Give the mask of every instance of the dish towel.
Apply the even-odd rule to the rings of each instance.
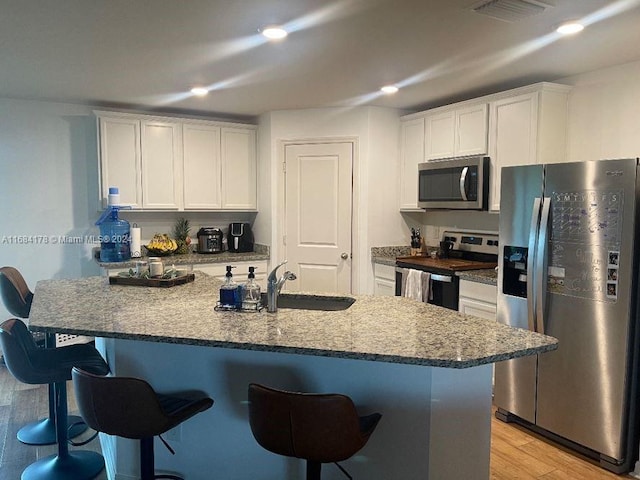
[[[422,296],[422,301],[426,303],[433,299],[433,293],[431,289],[431,272],[421,272]]]
[[[403,296],[419,301],[423,301],[422,272],[418,270],[408,269],[407,279],[406,284],[405,290]]]
[[[406,286],[407,281],[408,273],[409,270],[405,268],[400,268],[399,270],[401,274],[401,283],[400,296],[405,296]]]

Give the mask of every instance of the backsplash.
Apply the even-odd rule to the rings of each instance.
[[[458,211],[453,210],[436,211],[403,213],[403,217],[408,227],[407,232],[412,228],[420,228],[421,234],[424,240],[424,245],[435,247],[439,245],[443,232],[448,230],[467,231],[471,231],[479,233],[495,233],[499,231],[499,214],[495,212]],[[408,233],[407,238],[407,245],[409,245],[410,237]]]
[[[247,222],[253,224],[257,213],[253,212],[141,212],[121,210],[120,217],[126,220],[133,226],[135,222],[141,229],[141,239],[143,244],[148,242],[152,238],[155,233],[168,233],[171,237],[174,224],[178,218],[183,217],[188,219],[191,225],[190,232],[190,236],[197,245],[197,232],[202,226],[219,228],[223,231],[225,242],[227,235],[229,224],[233,222]]]
[[[383,247],[371,247],[371,257],[389,257],[404,256],[409,255],[410,251],[410,246],[387,246]]]

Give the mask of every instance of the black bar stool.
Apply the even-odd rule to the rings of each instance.
[[[46,457],[31,464],[22,473],[21,480],[88,480],[94,478],[104,467],[104,459],[100,454],[89,451],[77,451],[70,452],[68,447],[67,400],[66,382],[71,379],[71,368],[76,365],[104,376],[110,369],[93,345],[85,344],[72,345],[58,348],[38,348],[24,323],[17,319],[10,319],[0,325],[0,341],[8,369],[19,381],[29,384],[54,384],[56,424],[58,454]]]
[[[286,392],[251,383],[248,390],[250,427],[256,440],[263,448],[277,454],[306,460],[307,480],[320,480],[322,463],[335,463],[348,478],[353,478],[337,462],[343,461],[354,455],[366,444],[381,418],[381,414],[377,413],[366,416],[359,416],[351,399],[345,395]]]
[[[17,318],[27,319],[29,315],[33,298],[33,294],[28,287],[24,278],[18,270],[13,267],[6,266],[0,268],[0,294],[6,309]],[[56,444],[55,401],[53,384],[49,384],[48,388],[49,402],[49,417],[33,422],[22,427],[17,433],[18,440],[25,444],[36,445]],[[79,416],[69,416],[67,422],[70,426],[69,438],[76,437],[88,429],[86,425]]]
[[[140,440],[140,468],[141,480],[166,479],[183,480],[176,475],[155,475],[153,441],[155,436],[159,436],[193,416],[210,408],[213,404],[213,400],[200,392],[184,392],[168,395],[156,393],[146,381],[129,377],[102,377],[73,367],[72,374],[76,399],[81,415],[89,426],[97,431],[126,438]],[[169,450],[174,453],[167,443],[160,437]]]

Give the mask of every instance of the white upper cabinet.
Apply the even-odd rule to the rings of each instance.
[[[476,155],[482,155],[487,154],[488,109],[486,102],[461,108],[438,109],[437,113],[428,114],[425,118],[425,134],[426,160],[438,159],[461,156]]]
[[[540,84],[527,88],[517,89],[518,93],[508,97],[498,99],[490,103],[490,122],[489,155],[491,160],[490,183],[490,209],[497,212],[500,207],[500,188],[501,168],[505,166],[552,163],[556,163],[566,161],[567,104],[570,87],[552,84]]]
[[[221,132],[222,178],[222,208],[232,210],[251,210],[256,209],[257,176],[256,159],[256,130],[224,127]]]
[[[140,145],[140,123],[137,119],[124,118],[98,117],[98,122],[100,139],[101,165],[100,171],[101,177],[101,197],[104,201],[103,207],[105,207],[108,196],[108,190],[110,186],[119,186],[121,203],[130,205],[134,208],[142,208],[141,160]]]
[[[419,118],[401,122],[400,169],[400,210],[417,210],[418,172],[418,164],[424,161],[425,118]]]
[[[221,197],[221,188],[220,137],[220,128],[216,126],[200,124],[183,124],[184,157],[184,208],[201,210],[222,208]]]
[[[159,121],[149,121],[143,120],[141,124],[142,189],[143,209],[179,209],[181,205],[182,182],[181,173],[182,158],[181,149],[181,127],[179,123]]]
[[[101,193],[105,206],[109,186],[119,186],[122,203],[143,210],[226,210],[249,211],[257,209],[256,152],[256,127],[251,125],[109,112],[95,112],[98,117],[101,170]]]

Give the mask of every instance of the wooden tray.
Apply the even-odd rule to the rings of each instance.
[[[193,282],[195,278],[194,273],[168,279],[154,278],[141,278],[131,277],[109,276],[109,284],[140,286],[155,287],[162,287],[166,288],[188,283]]]

